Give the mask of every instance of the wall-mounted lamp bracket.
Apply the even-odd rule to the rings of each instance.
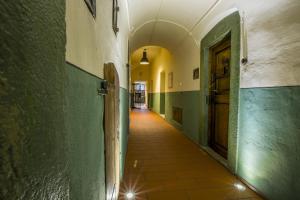
[[[106,80],[102,80],[100,84],[100,88],[98,90],[98,95],[102,95],[103,96],[108,94],[108,81]]]

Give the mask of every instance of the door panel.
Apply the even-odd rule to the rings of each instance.
[[[160,75],[160,114],[164,115],[165,113],[165,72],[161,72]]]
[[[228,38],[215,46],[211,48],[211,55],[210,84],[209,91],[211,99],[209,109],[209,144],[214,150],[225,158],[227,158],[228,142],[228,131],[229,113],[229,109],[230,79],[230,59],[231,53],[230,42],[230,38]]]
[[[104,77],[108,82],[108,93],[105,97],[105,129],[105,146],[106,168],[106,200],[112,200],[116,199],[119,188],[119,171],[120,167],[119,150],[119,80],[117,72],[113,64],[111,63],[104,66]]]

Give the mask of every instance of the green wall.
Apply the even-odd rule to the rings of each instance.
[[[166,96],[166,93],[160,93],[159,97],[160,99],[160,107],[159,105],[160,110],[160,114],[163,114],[164,116],[165,112],[166,102],[165,103],[166,99],[165,100]]]
[[[96,94],[101,82],[101,79],[89,74],[70,64],[66,64],[67,71],[65,85],[65,108],[64,112],[67,135],[68,135],[68,154],[70,169],[69,175],[70,177],[70,199],[75,200],[80,200],[85,199],[89,200],[100,199],[105,199],[105,172],[104,141],[103,122],[104,100],[103,96]]]
[[[166,93],[166,120],[174,126],[182,130],[183,133],[192,140],[196,143],[199,144],[199,120],[200,120],[199,116],[200,106],[199,102],[200,96],[200,91],[186,91],[184,92],[174,92]],[[172,119],[172,112],[173,106],[178,107],[183,109],[183,120],[182,125]]]
[[[255,88],[245,89],[241,89],[240,106],[240,115],[238,159],[238,175],[254,186],[260,191],[269,199],[275,200],[296,199],[300,199],[300,180],[299,182],[300,173],[300,105],[299,101],[300,97],[300,86],[296,87]]]
[[[196,143],[199,143],[199,119],[200,105],[199,101],[200,97],[200,91],[186,91],[182,92],[170,92],[164,93],[165,105],[165,116],[167,121],[175,127],[179,129],[188,137]],[[160,101],[161,93],[152,93],[149,96],[150,101],[153,103],[152,110],[160,115],[160,107],[161,109]],[[172,116],[172,112],[173,106],[178,107],[183,109],[183,123],[181,124],[173,120]]]
[[[0,52],[0,167],[0,199],[15,200],[68,199],[69,194],[68,157],[68,145],[64,114],[64,80],[66,75],[65,62],[65,46],[66,42],[65,27],[65,1],[57,0],[45,1],[29,0],[1,1],[0,8],[1,29],[0,34],[1,47]]]
[[[1,47],[0,52],[0,178],[1,187],[0,192],[0,199],[11,200],[69,199],[88,200],[105,199],[104,174],[104,165],[103,98],[96,93],[102,80],[65,62],[66,31],[65,26],[65,1],[56,0],[48,1],[25,1],[4,1],[0,3],[0,18],[2,22],[0,34]],[[121,123],[120,127],[122,170],[124,166],[124,157],[127,144],[128,124],[128,103],[126,90],[121,89]]]
[[[84,199],[88,200],[105,199],[105,166],[104,143],[103,120],[104,98],[96,93],[102,80],[74,66],[67,64],[67,71],[65,111],[66,120],[65,121],[67,129],[69,148],[68,148],[70,163],[70,198],[76,200],[76,199],[80,200]],[[120,136],[119,136],[121,144],[120,151],[121,158],[120,162],[121,166],[121,175],[123,175],[124,171],[125,160],[129,127],[128,91],[124,88],[120,88]]]
[[[160,108],[161,110],[160,103],[160,95],[161,97],[160,93],[151,93],[148,97],[150,98],[150,102],[151,102],[149,105],[152,111],[156,112],[156,113],[160,114]]]

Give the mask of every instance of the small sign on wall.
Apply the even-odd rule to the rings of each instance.
[[[169,72],[171,73],[168,73],[168,88],[173,88],[173,72]]]
[[[94,18],[96,17],[96,0],[84,0],[87,6]]]
[[[197,68],[193,70],[193,80],[199,79],[199,68]]]

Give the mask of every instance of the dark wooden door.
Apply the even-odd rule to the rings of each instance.
[[[210,80],[209,92],[210,94],[209,119],[209,143],[212,149],[214,149],[218,153],[225,158],[227,158],[228,142],[228,132],[229,114],[229,110],[230,78],[230,63],[231,51],[230,38],[226,38],[225,40],[215,46],[211,48],[211,57]]]
[[[165,113],[165,72],[161,72],[160,75],[160,114],[164,115]]]
[[[119,80],[117,72],[113,63],[108,63],[110,64],[105,64],[104,69],[104,77],[108,82],[108,93],[105,97],[105,146],[106,168],[106,200],[112,200],[117,199],[119,188],[120,177],[119,176],[120,164],[119,151],[120,153],[119,146]]]

